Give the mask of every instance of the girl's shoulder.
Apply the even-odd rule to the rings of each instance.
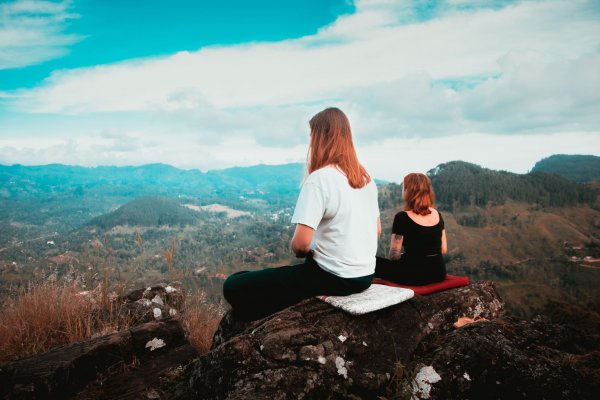
[[[331,178],[340,176],[345,177],[345,176],[340,170],[333,166],[326,166],[312,172],[307,176],[306,181],[313,181]]]
[[[408,217],[408,215],[406,211],[402,210],[395,214],[394,220],[406,220]]]
[[[443,220],[441,214],[435,208],[430,208],[431,213],[424,216],[415,213],[411,211],[410,213],[405,211],[405,216],[406,220],[411,222],[422,227],[429,228],[436,227],[443,224]]]
[[[430,208],[430,209],[434,215],[437,214],[439,219],[439,221],[443,221],[442,214],[442,213],[438,211],[438,210],[434,208]]]
[[[339,171],[333,167],[324,167],[310,173],[303,181],[302,186],[309,185],[313,185],[319,188],[323,191],[328,192],[336,189],[334,188],[342,187],[347,184],[347,180],[345,176]]]

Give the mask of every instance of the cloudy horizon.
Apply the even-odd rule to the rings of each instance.
[[[0,3],[0,164],[136,165],[160,162],[182,168],[206,170],[235,166],[304,162],[308,140],[308,119],[324,107],[337,106],[349,115],[359,157],[375,178],[399,182],[407,172],[426,171],[446,161],[463,160],[489,168],[525,173],[538,161],[553,154],[600,154],[600,4],[595,1],[396,1],[390,0],[310,1],[294,6],[229,1],[221,8],[184,0],[163,3],[149,0],[132,24],[134,1],[125,1],[114,7],[75,0],[62,2],[20,0]]]

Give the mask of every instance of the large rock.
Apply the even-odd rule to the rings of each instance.
[[[416,352],[412,364],[414,372],[418,372],[430,367],[441,379],[430,387],[431,398],[449,399],[593,399],[600,393],[600,357],[598,333],[584,333],[571,327],[551,324],[548,319],[539,316],[530,321],[521,321],[510,318],[501,318],[487,322],[476,323],[426,340],[422,343],[423,350]]]
[[[160,320],[172,317],[178,315],[183,309],[185,301],[185,294],[181,283],[177,282],[173,282],[169,284],[162,284],[151,286],[133,291],[117,299],[115,306],[119,313],[121,319],[128,321],[130,325],[134,325],[155,320]]]
[[[503,304],[491,282],[484,282],[427,296],[418,296],[401,304],[361,316],[352,316],[316,299],[309,299],[264,319],[250,323],[241,323],[230,313],[224,317],[210,352],[188,367],[192,395],[204,399],[278,399],[301,398],[321,399],[334,398],[374,398],[385,393],[391,383],[405,377],[397,375],[398,366],[409,366],[424,339],[431,336],[444,335],[453,330],[452,323],[462,316],[494,319],[502,314]]]

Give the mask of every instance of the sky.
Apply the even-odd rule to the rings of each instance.
[[[408,172],[424,172],[447,161],[463,160],[494,169],[525,173],[538,161],[553,154],[600,154],[600,0],[541,1],[393,0],[212,1],[184,0],[74,0],[68,1],[0,0],[0,164],[137,165],[160,162],[187,169],[209,170],[237,166],[302,162],[306,159],[310,117],[328,106],[340,107],[349,117],[359,158],[374,178],[400,182]]]

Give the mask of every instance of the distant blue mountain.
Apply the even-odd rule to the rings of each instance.
[[[162,196],[176,199],[177,203],[189,203],[200,205],[219,203],[235,209],[267,214],[294,207],[304,173],[304,165],[300,163],[279,165],[260,165],[202,172],[198,170],[185,170],[162,164],[119,167],[85,167],[54,164],[40,166],[0,165],[0,229],[3,224],[12,229],[11,222],[18,222],[52,231],[63,231],[79,227],[96,217],[109,213],[134,200],[146,196]],[[514,174],[503,171],[495,171],[459,161],[442,164],[429,172],[441,207],[451,208],[474,205],[501,204],[507,199],[553,206],[562,206],[593,202],[597,195],[596,190],[570,181],[556,174],[559,168],[554,166],[550,173],[542,171],[547,167],[548,161],[560,161],[557,165],[569,165],[566,171],[577,170],[581,180],[597,179],[597,157],[591,156],[582,159],[572,156],[556,156],[540,161],[534,168],[535,172],[527,174]],[[382,208],[398,203],[402,197],[400,185],[388,185],[386,190],[382,185],[380,200]],[[151,225],[172,219],[175,223],[188,224],[191,213],[178,211],[161,212],[157,221],[147,221]],[[133,204],[148,209],[148,204],[159,204],[160,209],[167,209],[163,200]],[[130,214],[131,208],[124,214],[112,214],[111,218],[120,220],[126,214]],[[111,225],[103,220],[96,220],[97,225]]]
[[[271,194],[282,195],[297,193],[303,174],[303,163],[279,165],[259,165],[251,167],[240,167],[204,172],[197,170],[183,170],[164,164],[151,164],[139,166],[113,167],[107,166],[91,168],[56,164],[40,166],[0,165],[0,197],[9,198],[44,198],[61,195],[84,196],[82,195],[115,196],[133,199],[144,195],[157,194],[171,196],[208,197],[225,194],[250,196]]]

